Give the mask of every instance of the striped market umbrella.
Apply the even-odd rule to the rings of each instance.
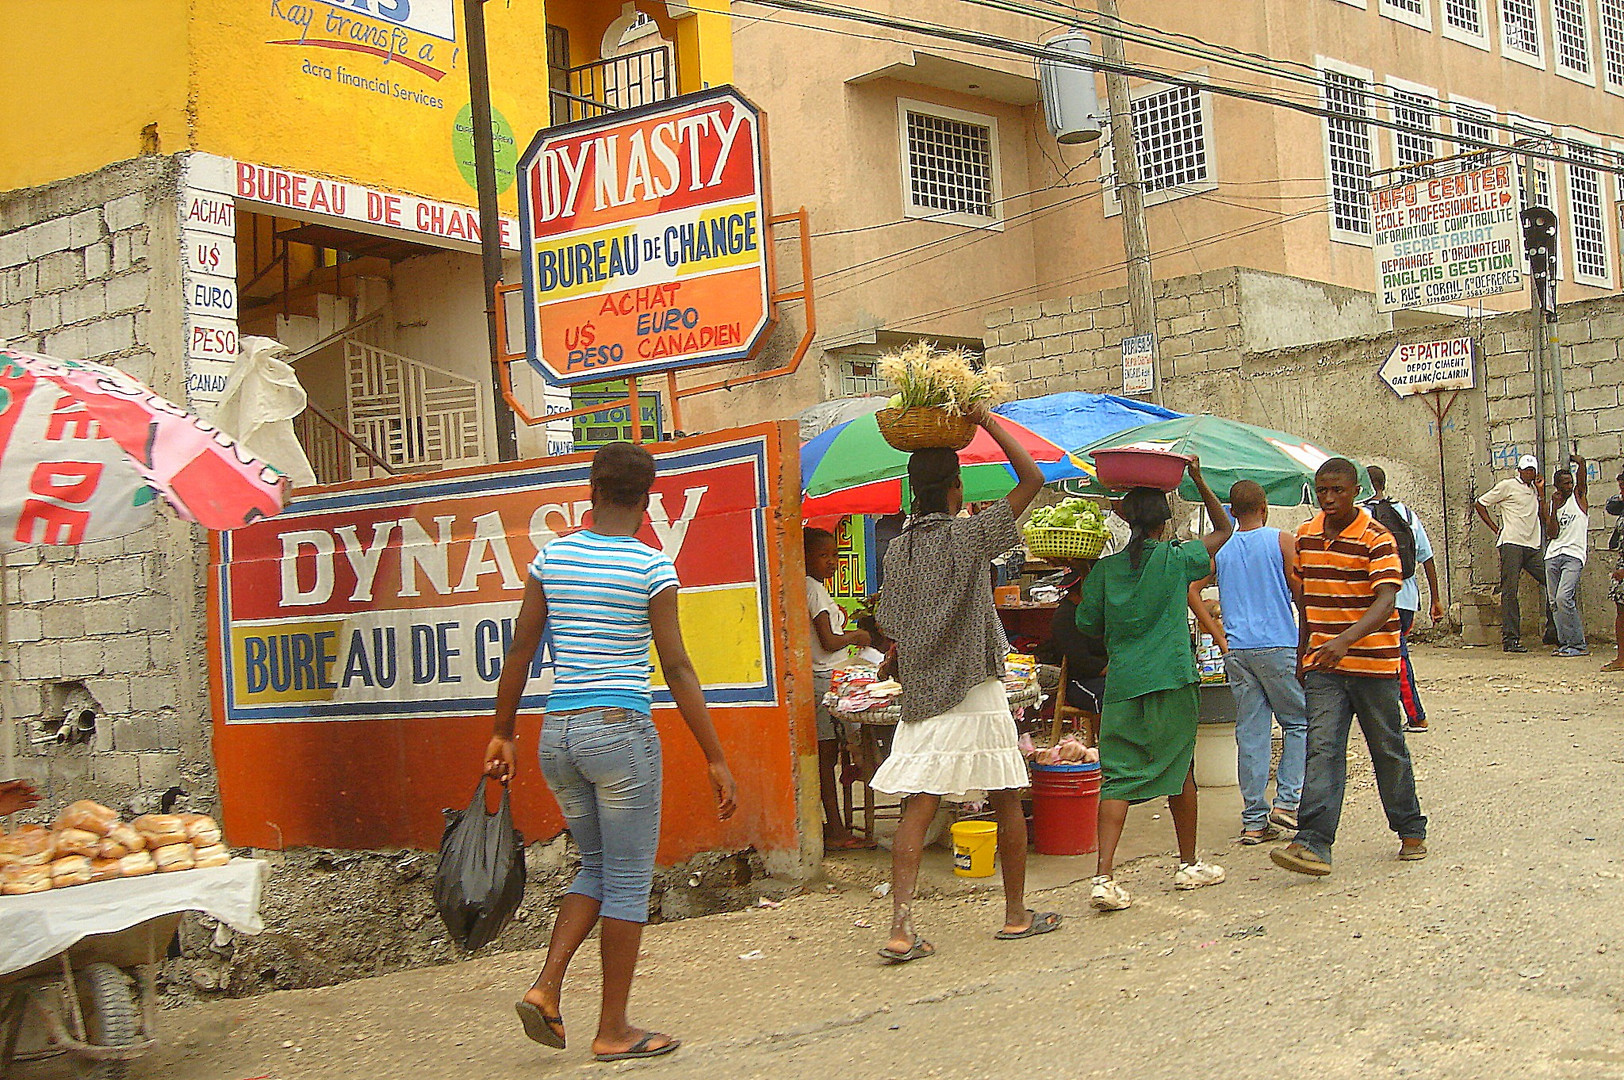
[[[1075,452],[1092,465],[1092,453],[1103,449],[1144,448],[1198,455],[1204,475],[1215,493],[1225,501],[1232,484],[1246,478],[1263,486],[1270,504],[1278,506],[1314,505],[1313,477],[1318,467],[1331,457],[1347,456],[1292,434],[1219,417],[1203,415],[1151,423],[1106,436]],[[1199,502],[1199,495],[1186,474],[1178,490],[1184,499]],[[1362,488],[1371,490],[1364,468],[1356,463]]]
[[[802,446],[803,518],[810,519],[857,513],[882,515],[900,512],[910,500],[906,478],[908,454],[891,447],[881,436],[875,416],[867,414],[832,428]],[[1014,473],[1002,451],[985,430],[978,430],[972,443],[959,453],[966,502],[981,502],[1002,497],[1015,487]],[[1058,445],[1002,416],[999,421],[1027,448],[1049,482],[1091,476],[1083,462]]]

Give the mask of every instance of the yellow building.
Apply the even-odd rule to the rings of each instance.
[[[41,62],[0,123],[0,191],[12,209],[0,231],[11,284],[1,296],[0,337],[65,356],[114,359],[203,409],[220,398],[243,336],[271,336],[297,351],[296,371],[320,410],[300,419],[300,432],[321,480],[490,460],[495,409],[486,347],[463,0],[235,0],[208,6],[157,0],[41,4],[7,0],[0,7],[12,47]],[[515,160],[539,129],[731,81],[732,42],[726,0],[530,1],[484,7],[504,247],[516,248]],[[515,371],[518,388],[542,412],[542,386],[529,372]],[[548,434],[520,432],[520,453],[541,452]],[[570,439],[569,425],[555,425],[554,447]],[[345,440],[340,427],[357,436],[365,451]]]

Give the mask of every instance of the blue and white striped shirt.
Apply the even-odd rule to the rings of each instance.
[[[546,707],[551,712],[587,708],[620,708],[649,713],[652,638],[649,605],[654,596],[680,584],[671,558],[633,537],[609,536],[583,530],[545,545],[529,568],[532,576],[542,584],[548,606],[548,624],[554,656],[554,682]]]

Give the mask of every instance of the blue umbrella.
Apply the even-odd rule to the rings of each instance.
[[[1068,448],[1082,447],[1123,430],[1158,421],[1178,418],[1184,415],[1151,403],[1112,395],[1070,391],[1010,402],[997,406],[993,411],[1020,424],[1060,446]]]

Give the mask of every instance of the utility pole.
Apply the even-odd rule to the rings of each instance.
[[[1120,18],[1117,0],[1097,0],[1099,11],[1108,25],[1101,32],[1101,53],[1113,66],[1105,72],[1117,193],[1120,203],[1131,321],[1134,335],[1155,334],[1156,326],[1152,281],[1151,257],[1144,215],[1143,186],[1137,157],[1128,82],[1121,70],[1125,63],[1124,45],[1119,32]],[[1154,400],[1163,404],[1164,386],[1159,342],[1152,359],[1155,369]]]
[[[503,258],[497,188],[483,0],[464,0],[465,27],[470,94],[472,132],[481,237],[481,248],[498,461],[510,461],[518,458],[515,417],[503,394],[498,339],[497,288],[503,277]]]
[[[1530,271],[1532,331],[1532,366],[1534,378],[1536,441],[1535,455],[1540,459],[1543,474],[1546,462],[1545,377],[1548,343],[1554,345],[1554,324],[1557,316],[1556,293],[1556,271],[1558,218],[1549,208],[1531,205],[1520,213],[1525,252]],[[1553,391],[1558,445],[1553,468],[1562,468],[1572,450],[1568,429],[1564,382],[1558,349],[1550,349],[1550,379]]]

